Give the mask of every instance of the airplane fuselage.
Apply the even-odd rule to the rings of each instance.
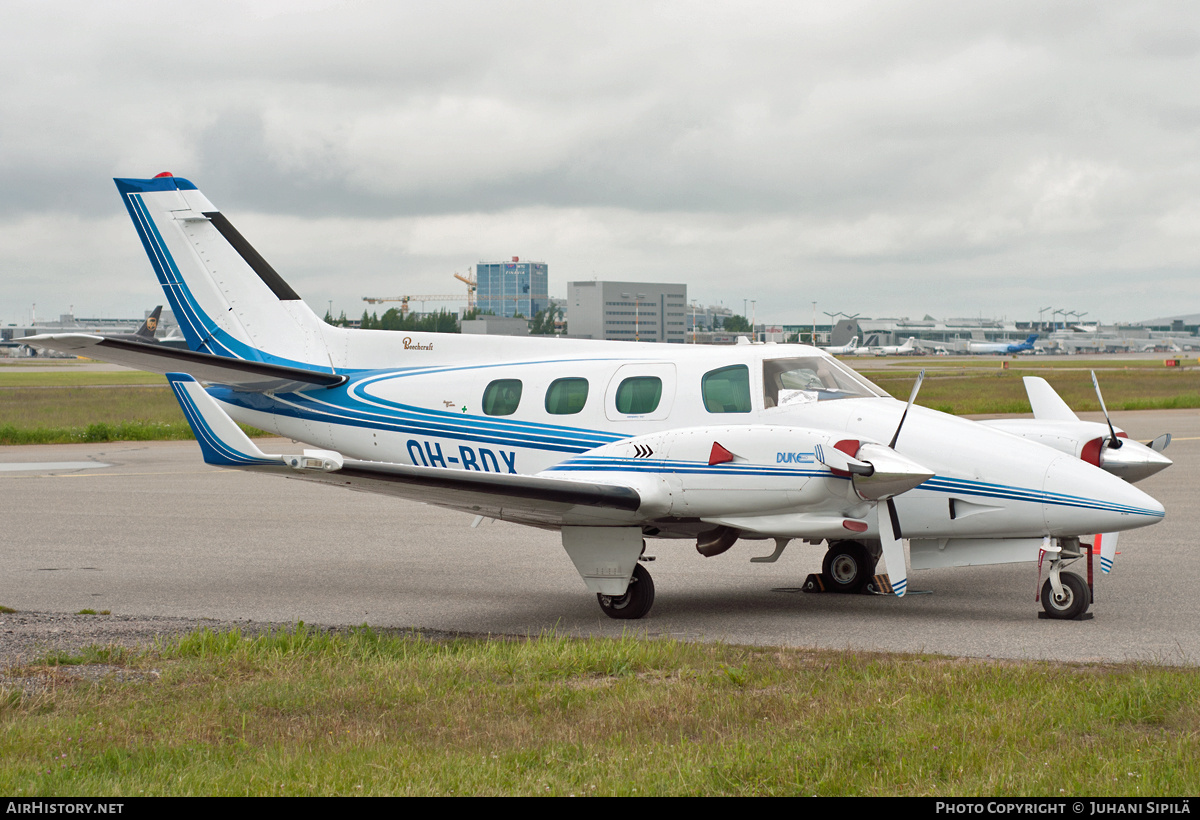
[[[209,390],[235,420],[359,459],[459,470],[536,475],[592,450],[631,438],[680,429],[766,426],[779,431],[777,450],[759,452],[755,460],[810,468],[777,473],[778,485],[798,494],[809,481],[829,479],[829,472],[814,460],[811,445],[798,451],[785,445],[788,430],[837,430],[839,437],[888,442],[905,407],[819,349],[800,345],[671,346],[613,342],[330,330],[370,336],[352,341],[395,348],[391,359],[412,363],[402,368],[342,370],[350,379],[338,388],[282,394],[239,393],[222,387]],[[1162,518],[1162,507],[1136,489],[1074,457],[993,428],[918,406],[912,408],[895,450],[932,470],[934,477],[896,499],[906,536],[914,538],[1027,538],[1082,535],[1148,525]],[[843,377],[850,390],[780,388],[770,373],[783,367],[792,374],[822,371],[826,380]],[[620,393],[630,387],[650,385],[659,395],[632,407]],[[638,464],[636,454],[593,470],[592,478]],[[829,508],[846,508],[845,498],[837,498]],[[711,468],[712,482],[720,480],[720,467]],[[767,494],[769,481],[756,490]]]

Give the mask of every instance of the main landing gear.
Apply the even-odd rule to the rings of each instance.
[[[655,594],[653,582],[649,573],[640,562],[635,567],[627,589],[624,595],[618,597],[601,594],[597,594],[598,601],[603,612],[610,617],[616,619],[640,619],[648,613],[653,603]]]
[[[863,543],[855,541],[835,541],[830,544],[823,561],[820,575],[810,575],[804,586],[805,591],[812,592],[828,591],[849,594],[863,593],[874,580],[874,571],[878,561],[878,556],[871,553]]]

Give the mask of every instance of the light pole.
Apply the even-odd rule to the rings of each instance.
[[[640,299],[646,296],[644,293],[638,293],[633,296],[635,300],[635,341],[640,341],[640,326],[639,321],[640,303]],[[630,293],[621,293],[622,298],[627,299],[632,297]]]

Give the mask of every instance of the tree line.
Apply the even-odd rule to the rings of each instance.
[[[358,326],[362,329],[420,332],[461,333],[460,319],[455,313],[444,310],[426,314],[403,313],[397,308],[390,308],[381,315],[364,310]],[[529,322],[531,335],[556,335],[556,320],[561,321],[563,311],[559,308],[551,308],[537,313]],[[328,310],[323,320],[328,324],[343,327],[353,326],[344,311],[335,319]],[[495,314],[490,311],[473,310],[464,313],[462,320],[468,320]],[[561,332],[566,334],[566,325],[563,324]],[[515,318],[526,318],[518,313]]]

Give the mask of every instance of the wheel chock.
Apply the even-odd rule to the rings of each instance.
[[[816,593],[825,592],[826,588],[820,574],[809,574],[802,588],[804,592]]]
[[[1091,620],[1093,617],[1093,612],[1087,611],[1073,618],[1063,619],[1058,619],[1052,618],[1049,614],[1044,611],[1039,611],[1037,614],[1039,620],[1071,620],[1082,621]]]
[[[879,595],[893,595],[894,591],[890,581],[889,575],[875,575],[873,582],[867,585],[866,591],[872,594]]]

